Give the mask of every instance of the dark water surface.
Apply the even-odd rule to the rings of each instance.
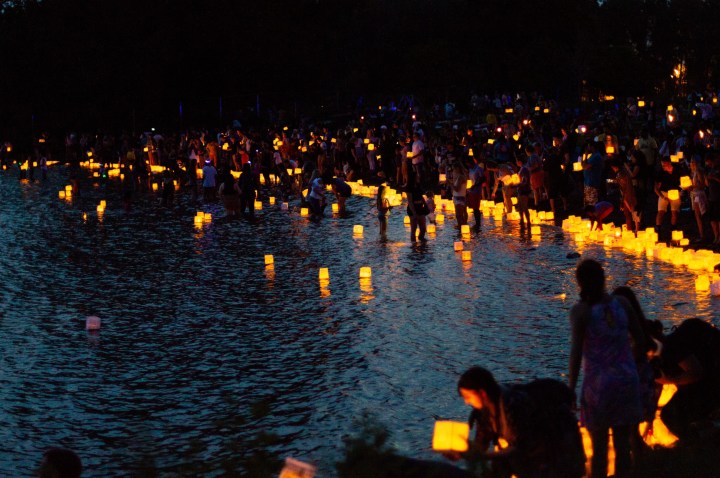
[[[76,450],[84,460],[88,476],[126,476],[129,470],[158,470],[162,476],[233,476],[258,449],[259,435],[275,434],[267,452],[318,463],[320,476],[333,476],[333,463],[341,459],[342,437],[353,432],[353,419],[367,410],[392,431],[391,445],[404,455],[428,459],[434,416],[465,420],[468,410],[454,390],[459,373],[473,364],[489,367],[499,379],[509,381],[541,377],[564,378],[569,344],[568,311],[577,296],[574,276],[576,261],[565,256],[576,248],[557,226],[543,225],[541,240],[520,239],[517,227],[485,218],[481,234],[474,233],[464,247],[473,251],[473,263],[463,263],[451,245],[459,238],[452,220],[441,226],[425,247],[411,246],[401,207],[392,210],[386,243],[380,242],[371,198],[352,197],[347,204],[355,215],[345,219],[326,217],[319,225],[299,216],[294,203],[289,213],[265,202],[259,225],[218,220],[224,213],[219,205],[191,207],[182,193],[174,209],[157,208],[157,195],[145,194],[130,214],[122,211],[117,185],[86,187],[82,196],[69,203],[58,199],[57,191],[67,183],[67,172],[57,167],[46,184],[21,183],[14,174],[0,172],[0,476],[29,476],[44,448],[61,445]],[[667,327],[693,315],[718,322],[719,301],[694,291],[694,276],[685,269],[596,246],[584,246],[583,255],[598,258],[606,264],[610,287],[627,284],[635,288],[649,317],[662,319]],[[216,219],[199,231],[192,223],[197,209],[212,212]],[[101,333],[90,336],[83,328],[88,314],[103,318]],[[330,268],[330,285],[322,291],[316,277],[321,266]],[[359,284],[359,267],[372,266],[372,285]],[[94,209],[101,199],[107,199],[107,210],[100,221]],[[274,254],[275,270],[266,272],[263,255]],[[365,225],[364,238],[353,238],[352,225]]]

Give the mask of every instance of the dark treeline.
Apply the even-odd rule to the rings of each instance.
[[[415,0],[28,0],[2,2],[0,21],[0,128],[25,134],[29,129],[145,126],[149,120],[166,127],[230,119],[235,109],[253,107],[259,94],[263,107],[324,106],[326,113],[346,110],[360,96],[377,101],[407,93],[464,103],[472,90],[491,94],[498,91],[539,91],[557,100],[578,101],[582,91],[602,91],[618,96],[674,94],[671,69],[681,61],[686,62],[688,84],[702,87],[713,81],[720,51],[720,1],[708,0],[606,0]]]

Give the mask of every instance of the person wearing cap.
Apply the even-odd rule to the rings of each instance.
[[[203,184],[204,202],[210,202],[215,200],[215,196],[217,172],[216,168],[213,166],[212,162],[209,158],[204,161],[204,166],[202,170],[203,176]],[[203,157],[203,152],[199,153],[201,160]]]

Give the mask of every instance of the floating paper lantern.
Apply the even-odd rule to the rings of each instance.
[[[672,231],[671,235],[672,239],[672,241],[680,241],[682,238],[683,240],[683,231]]]
[[[428,224],[426,228],[426,232],[429,234],[435,234],[436,232],[436,228],[435,224]]]
[[[91,331],[95,331],[100,330],[101,326],[101,320],[99,317],[95,316],[90,316],[86,317],[86,330]]]
[[[439,225],[440,224],[444,223],[445,217],[443,214],[437,214],[436,217],[436,221]]]
[[[464,235],[469,235],[470,233],[470,229],[469,225],[461,225],[461,234]]]
[[[684,238],[680,240],[679,243],[680,246],[685,246],[689,245],[689,241],[690,242],[688,238]]]
[[[58,195],[60,199],[65,199],[66,195],[66,192],[63,190],[58,192]]]
[[[329,269],[327,268],[321,268],[320,267],[318,276],[320,281],[329,281]]]
[[[547,211],[545,214],[545,220],[554,220],[554,213],[551,211]]]
[[[300,211],[300,215],[303,216],[308,216],[309,212],[309,209],[307,208],[301,208]]]
[[[359,278],[364,279],[368,279],[372,277],[371,268],[369,267],[361,267],[359,273]]]
[[[695,284],[696,287],[696,291],[702,292],[703,291],[708,291],[710,288],[710,281],[707,275],[702,275],[697,277]]]
[[[273,255],[265,255],[264,257],[264,261],[265,265],[270,265],[274,264],[274,259]]]
[[[668,199],[672,201],[680,199],[679,198],[679,191],[674,189],[668,191]]]
[[[262,210],[262,205],[261,201],[254,201],[254,209],[257,210]]]
[[[449,451],[464,452],[468,450],[469,424],[464,422],[444,421],[436,421],[435,424],[432,445],[433,450],[438,451]]]
[[[276,201],[276,198],[274,196],[270,196],[269,199],[269,204],[271,205],[275,205]]]
[[[672,163],[678,163],[680,158],[679,155],[670,155],[670,159]]]
[[[531,235],[539,235],[541,234],[541,230],[540,226],[532,226],[531,229]]]
[[[680,187],[683,189],[687,189],[691,187],[692,186],[692,182],[689,176],[682,176],[680,179]]]
[[[511,201],[512,205],[517,205],[518,199],[517,197],[511,197]]]
[[[577,171],[582,171],[582,166],[581,162],[574,162],[573,165],[573,171],[579,172]]]
[[[353,228],[353,234],[355,235],[362,236],[363,234],[363,226],[361,225],[354,225]]]
[[[152,189],[153,191],[157,191],[158,189],[158,183],[152,183]]]
[[[471,251],[463,250],[462,253],[462,260],[463,262],[467,262],[471,261]]]
[[[454,243],[454,251],[459,252],[463,250],[464,246],[462,241],[457,241],[455,242]]]
[[[403,223],[404,221],[404,225],[409,226],[410,224],[410,217],[408,216],[404,216]]]
[[[103,213],[105,208],[101,205],[98,205],[96,209],[97,212],[101,214],[102,213]]]

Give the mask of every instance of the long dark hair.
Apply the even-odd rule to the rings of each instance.
[[[458,384],[458,390],[463,389],[478,391],[483,390],[485,391],[489,399],[495,403],[498,401],[500,394],[500,388],[498,384],[495,380],[491,372],[484,368],[476,366],[469,369],[461,375]]]
[[[605,276],[604,271],[600,263],[592,259],[585,259],[577,266],[576,275],[576,279],[580,288],[580,296],[581,300],[591,305],[601,301],[605,293]]]

